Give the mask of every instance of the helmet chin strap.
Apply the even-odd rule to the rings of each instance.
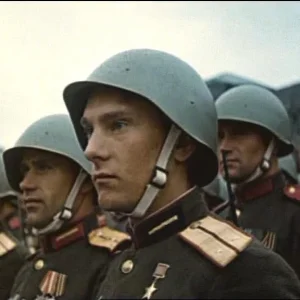
[[[247,179],[239,184],[241,184],[243,185],[252,181],[259,178],[269,170],[271,166],[271,164],[270,160],[275,147],[275,143],[274,139],[272,139],[269,144],[267,149],[261,162]],[[233,188],[236,188],[237,184],[232,184]]]
[[[154,168],[152,176],[150,182],[147,184],[146,189],[142,197],[135,208],[130,214],[126,214],[127,216],[137,218],[142,218],[151,205],[155,199],[159,191],[165,187],[167,180],[168,172],[166,169],[169,160],[172,152],[175,146],[177,140],[181,133],[181,130],[174,125],[172,125],[164,143],[157,162]]]
[[[89,175],[82,169],[81,169],[75,181],[62,209],[62,210],[55,215],[52,220],[48,225],[41,229],[36,229],[37,235],[43,235],[56,231],[61,228],[64,223],[69,220],[73,217],[73,213],[72,211],[75,200],[78,194],[80,188],[87,177]]]

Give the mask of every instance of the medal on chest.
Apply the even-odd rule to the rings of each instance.
[[[151,299],[152,295],[156,290],[157,292],[157,287],[155,286],[158,280],[161,279],[165,278],[167,271],[168,270],[170,266],[168,264],[158,263],[154,272],[153,275],[154,278],[152,284],[148,287],[146,289],[145,293],[142,298],[143,299]]]
[[[53,271],[48,271],[41,282],[41,283],[39,287],[42,293],[42,295],[37,296],[36,300],[55,300],[57,296],[58,297],[63,295],[65,290],[67,275]]]

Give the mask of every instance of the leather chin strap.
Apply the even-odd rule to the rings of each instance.
[[[75,200],[78,194],[80,188],[87,177],[89,175],[82,169],[81,169],[77,177],[69,194],[61,211],[56,214],[48,225],[41,229],[35,229],[37,233],[37,235],[44,235],[59,230],[65,222],[69,220],[73,217],[73,213],[72,211]]]
[[[160,190],[164,188],[166,184],[168,176],[168,172],[166,169],[169,160],[176,143],[181,133],[180,129],[174,125],[172,125],[164,143],[157,162],[154,168],[152,176],[150,181],[147,185],[144,193],[142,197],[135,208],[130,214],[126,214],[128,217],[141,218],[143,217],[155,199]]]

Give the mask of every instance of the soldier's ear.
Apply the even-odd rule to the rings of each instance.
[[[181,135],[178,140],[177,144],[174,151],[174,156],[175,160],[179,162],[183,162],[187,160],[194,152],[196,149],[196,144],[194,140],[185,134],[181,134]]]

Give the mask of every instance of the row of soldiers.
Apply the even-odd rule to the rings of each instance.
[[[146,49],[133,49],[114,55],[97,67],[86,80],[72,83],[63,90],[63,97],[69,115],[55,114],[41,118],[27,128],[12,147],[4,151],[2,156],[5,176],[9,185],[7,197],[13,198],[6,206],[0,234],[0,299],[21,300],[62,299],[66,300],[134,299],[300,299],[300,261],[298,255],[300,248],[300,195],[297,180],[291,182],[278,161],[280,157],[285,157],[293,152],[288,115],[280,100],[268,90],[257,86],[244,85],[233,88],[223,94],[214,102],[210,92],[200,75],[188,64],[175,56],[161,51]],[[21,230],[22,236],[13,235],[13,229]]]

